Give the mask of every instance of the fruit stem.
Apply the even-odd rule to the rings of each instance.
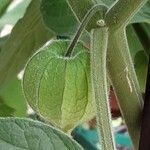
[[[80,25],[72,41],[69,46],[66,54],[65,55],[66,57],[70,57],[73,53],[73,51],[77,43],[85,28],[87,24],[95,13],[99,11],[101,11],[107,8],[105,7],[107,6],[101,5],[96,5],[92,7],[87,13],[83,19],[83,20]],[[101,26],[105,26],[105,24],[101,24]],[[99,19],[102,20],[104,19],[102,18]],[[100,26],[100,24],[97,25]],[[104,21],[100,21],[102,22]]]

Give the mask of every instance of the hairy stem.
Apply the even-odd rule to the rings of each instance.
[[[129,23],[129,22],[132,18],[148,0],[117,0],[111,7],[107,13],[106,16],[106,23],[109,27],[119,29],[117,28],[124,27]]]
[[[68,48],[66,55],[67,56],[71,56],[73,52],[75,46],[83,32],[87,24],[95,13],[99,11],[104,11],[104,9],[106,13],[106,7],[103,5],[96,5],[90,9],[87,13],[83,19],[83,20],[80,25],[71,43]],[[98,19],[104,19],[102,18],[104,17],[100,18]],[[96,25],[96,22],[95,23]]]
[[[111,116],[109,102],[107,85],[106,66],[106,55],[107,51],[108,33],[108,28],[104,27],[102,28],[94,29],[92,30],[91,51],[91,70],[92,86],[93,96],[95,100],[96,108],[96,112],[98,128],[100,136],[101,142],[100,140],[101,150],[115,150],[114,142],[111,125]]]
[[[120,106],[122,113],[126,123],[127,127],[135,148],[137,150],[139,142],[140,130],[140,122],[143,105],[143,101],[139,85],[137,79],[132,61],[130,54],[126,37],[125,29],[121,29],[115,32],[111,30],[109,30],[109,35],[108,50],[109,56],[108,54],[107,66],[110,78],[116,94],[118,99],[118,102]]]
[[[68,3],[71,9],[72,7],[73,11],[74,12],[78,12],[78,16],[77,19],[78,17],[80,21],[81,21],[89,10],[95,5],[97,4],[92,0],[81,0],[83,1],[79,0],[67,0]],[[75,14],[76,16],[76,13]]]
[[[93,6],[98,5],[97,1],[95,0],[67,0],[68,3],[74,14],[79,21],[79,22],[82,21],[82,20],[87,13]],[[107,10],[107,8],[105,5],[105,9],[104,9],[100,11],[99,11],[93,15],[91,20],[86,27],[86,28],[89,32],[91,29],[96,27],[96,21],[100,19],[100,18],[104,18],[105,14]],[[102,2],[101,4],[103,4]]]

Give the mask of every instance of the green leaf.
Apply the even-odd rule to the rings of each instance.
[[[8,34],[7,36],[1,37],[0,40],[0,53],[1,55],[2,48],[6,41],[8,40],[9,36]]]
[[[41,10],[45,24],[52,30],[56,32],[56,34],[61,35],[68,35],[66,36],[73,34],[75,32],[78,25],[78,23],[72,12],[69,7],[66,1],[67,0],[42,0],[41,6]]]
[[[138,37],[143,47],[145,52],[147,54],[147,58],[150,54],[150,43],[149,45],[150,37],[150,32],[149,27],[150,29],[150,24],[146,23],[135,23],[137,24],[133,24],[134,30],[135,30]]]
[[[33,109],[41,116],[50,121],[50,122],[66,131],[73,128],[76,125],[93,117],[95,113],[92,104],[91,90],[90,75],[90,63],[89,56],[87,48],[84,47],[82,43],[77,44],[73,56],[69,57],[65,57],[69,41],[54,41],[47,46],[43,48],[30,59],[26,66],[23,81],[23,89],[27,100]]]
[[[3,118],[1,119],[0,120],[0,146],[2,149],[3,150],[83,150],[80,145],[70,138],[65,134],[58,130],[52,127],[47,125],[40,122],[27,119],[11,118]]]
[[[15,25],[20,18],[22,18],[25,12],[27,7],[31,1],[32,0],[22,0],[19,4],[12,9],[11,10],[7,10],[4,15],[0,18],[0,27],[1,29],[4,25],[8,24]],[[2,0],[5,1],[9,1],[7,0]],[[8,0],[10,1],[12,0]]]
[[[53,33],[48,30],[43,24],[40,12],[40,2],[36,0],[33,0],[29,7],[28,8],[26,13],[24,17],[17,23],[12,32],[9,38],[2,48],[2,50],[0,54],[0,85],[5,82],[18,73],[24,66],[24,65],[33,52],[34,52],[45,43],[45,42],[53,37]]]
[[[0,98],[0,117],[4,117],[13,116],[14,112],[14,109],[5,104],[1,97]]]
[[[78,20],[73,13],[71,9],[68,5],[66,1],[67,0],[56,0],[58,1],[50,0],[42,0],[41,8],[42,16],[43,14],[43,19],[48,28],[49,28],[54,31],[59,35],[65,35],[69,36],[74,34],[78,26]],[[90,0],[84,0],[76,2],[72,0],[70,0],[68,1],[71,7],[77,11],[78,11],[78,9],[84,10],[79,14],[79,18],[80,22],[81,20],[89,9],[96,4],[96,3]],[[100,12],[96,13],[92,18],[92,23],[90,20],[90,22],[87,29],[89,30],[92,28],[97,26],[96,21],[99,19],[104,18],[104,13],[106,10],[105,6],[102,12]]]
[[[132,25],[129,25],[126,30],[128,42],[131,56],[132,56],[132,60],[134,61],[136,55],[139,51],[144,50],[144,49],[139,39],[138,38],[137,34],[136,34],[134,29]]]
[[[1,0],[0,7],[0,16],[2,16],[9,4],[10,4],[11,0]]]
[[[148,58],[145,53],[144,50],[144,49],[139,39],[132,26],[128,26],[127,31],[127,35],[129,47],[131,56],[132,56],[132,60],[133,60],[136,73],[140,86],[142,92],[145,92],[146,82],[147,70],[148,62]]]
[[[148,65],[148,59],[144,51],[139,51],[136,55],[134,61],[135,65],[135,69],[138,79],[141,89],[143,93],[145,92],[146,82],[147,77]]]
[[[2,87],[4,88],[0,88],[0,96],[5,104],[12,108],[14,111],[13,116],[19,116],[17,117],[26,116],[27,106],[26,107],[26,102],[22,93],[21,83],[20,82],[17,78],[14,78],[8,82],[5,86]]]

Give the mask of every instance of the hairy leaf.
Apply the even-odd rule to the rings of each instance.
[[[58,130],[53,128],[53,127],[47,125],[40,122],[27,119],[11,118],[1,118],[0,121],[0,146],[2,150],[83,150],[75,141],[70,138],[65,134]]]
[[[26,13],[24,17],[17,23],[12,32],[9,38],[2,48],[0,55],[0,85],[9,79],[17,73],[24,67],[24,65],[33,52],[36,50],[48,40],[53,37],[53,33],[48,30],[43,24],[39,9],[40,5],[40,2],[36,0],[33,0],[29,7],[28,8]]]
[[[73,128],[77,124],[93,117],[94,111],[92,106],[91,89],[91,84],[89,80],[90,66],[89,55],[86,48],[81,43],[76,46],[73,56],[69,57],[64,57],[68,46],[69,41],[54,41],[47,46],[43,48],[30,59],[26,66],[23,81],[23,87],[26,99],[34,110],[41,116],[48,120],[52,123],[56,125],[66,131]]]

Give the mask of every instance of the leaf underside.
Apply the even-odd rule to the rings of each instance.
[[[48,150],[83,150],[78,144],[66,135],[60,131],[52,127],[47,125],[40,122],[27,119],[11,118],[1,118],[0,121],[0,144],[1,150]]]

